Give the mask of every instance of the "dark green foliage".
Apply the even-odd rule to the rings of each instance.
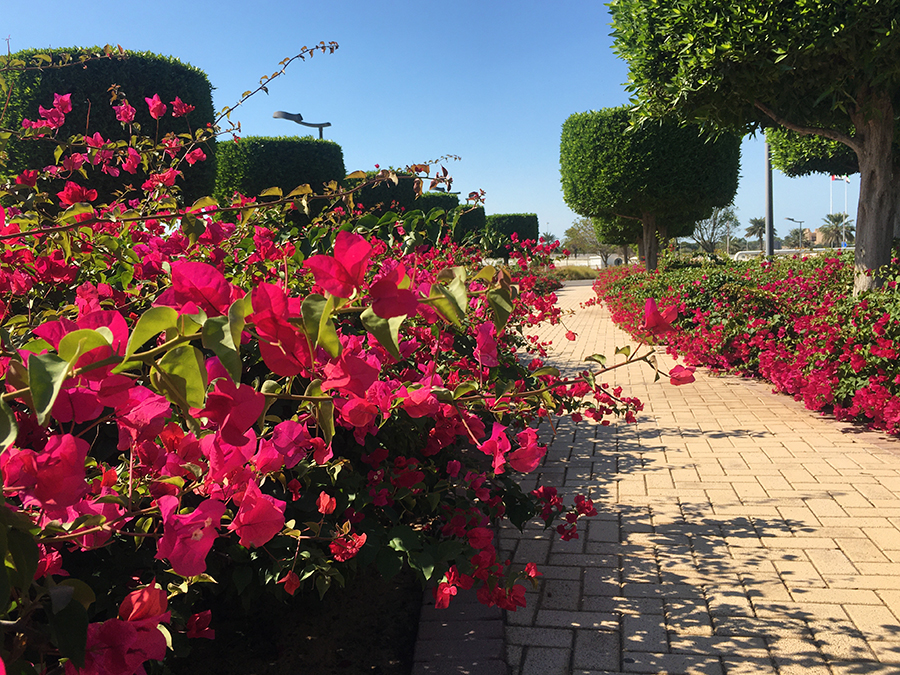
[[[341,147],[332,141],[306,137],[245,137],[236,142],[230,141],[218,143],[218,172],[215,193],[219,200],[229,200],[235,191],[247,196],[256,196],[269,187],[280,187],[285,195],[300,185],[308,184],[315,193],[322,193],[322,186],[332,181],[341,182],[345,175],[344,161]]]
[[[127,58],[91,60],[84,64],[36,71],[11,71],[5,74],[11,91],[8,108],[2,122],[5,127],[19,128],[23,118],[39,120],[39,107],[52,108],[55,94],[71,94],[72,109],[56,137],[64,140],[89,128],[106,139],[127,139],[128,132],[116,118],[110,102],[109,87],[115,84],[136,110],[135,123],[145,135],[161,138],[170,132],[182,135],[204,127],[215,120],[210,83],[204,72],[175,58],[144,52],[126,52]],[[10,176],[25,169],[55,164],[54,155],[56,144],[46,140],[11,141],[7,147],[8,161],[2,171]],[[185,174],[178,184],[183,186],[185,200],[189,202],[212,193],[215,182],[215,145],[209,142],[202,147],[207,159],[192,166],[183,163],[179,168]],[[117,179],[96,170],[91,173],[91,186],[99,191],[101,200],[106,201],[126,184],[140,185],[146,177],[122,172]],[[34,54],[70,54],[75,58],[83,54],[103,53],[100,47],[42,50],[24,50],[13,55],[28,62]],[[169,109],[159,122],[150,117],[145,98],[150,98],[156,93]],[[171,102],[178,96],[186,104],[195,106],[195,110],[181,118],[173,118]]]
[[[857,154],[846,145],[820,136],[810,135],[803,136],[783,128],[771,128],[766,130],[766,140],[769,145],[772,165],[790,177],[804,176],[814,173],[824,173],[834,175],[848,175],[860,172]]]
[[[590,217],[615,216],[639,219],[646,213],[674,220],[673,224],[693,222],[707,216],[714,206],[725,206],[732,200],[737,188],[741,139],[731,134],[724,134],[713,140],[705,137],[697,127],[683,126],[673,122],[658,123],[652,122],[631,128],[628,107],[621,107],[573,114],[563,124],[560,155],[562,184],[565,202],[577,213]]]
[[[439,208],[449,213],[459,205],[459,199],[456,194],[440,192],[423,193],[415,202],[413,208],[421,210],[425,213],[429,213],[433,208]]]
[[[396,185],[391,181],[387,180],[380,183],[362,188],[354,196],[355,203],[362,206],[364,210],[379,217],[391,211],[398,213],[414,210],[420,210],[428,214],[434,207],[450,212],[459,205],[459,199],[456,194],[441,192],[425,192],[417,197],[414,185],[415,175],[397,171],[398,181]],[[365,180],[370,180],[377,176],[379,172],[367,172]],[[347,187],[351,187],[359,182],[352,182]]]
[[[539,224],[537,214],[493,214],[486,217],[486,228],[491,231],[507,236],[517,234],[519,241],[530,240],[537,240],[539,235]]]
[[[466,207],[465,211],[461,213],[453,229],[453,241],[459,243],[474,233],[484,232],[486,225],[486,217],[484,208],[481,206]]]

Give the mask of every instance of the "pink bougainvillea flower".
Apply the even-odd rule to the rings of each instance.
[[[671,324],[677,317],[677,306],[671,306],[660,311],[657,306],[656,301],[652,298],[647,298],[645,305],[644,316],[640,328],[655,336],[663,335],[675,331]]]
[[[535,578],[543,575],[537,568],[535,562],[530,562],[525,565],[525,572],[527,576],[531,578]]]
[[[577,337],[576,333],[570,330],[566,332],[566,339],[570,341],[575,341]]]
[[[86,189],[71,181],[67,181],[63,190],[57,193],[57,195],[63,205],[68,206],[83,202],[90,202],[97,199],[99,193],[94,189]]]
[[[158,94],[154,94],[152,98],[144,98],[148,106],[150,114],[152,118],[158,120],[165,114],[167,107],[161,100]]]
[[[188,638],[196,638],[215,639],[215,630],[209,627],[211,620],[211,610],[206,610],[201,612],[193,614],[188,620],[186,626],[186,633]]]
[[[174,185],[177,177],[180,173],[175,168],[170,168],[163,172],[151,174],[149,178],[142,184],[142,189],[148,191],[163,187],[170,187]]]
[[[167,495],[159,498],[158,502],[163,521],[163,537],[159,540],[156,559],[168,559],[174,571],[184,577],[192,577],[203,573],[206,569],[205,559],[218,535],[217,530],[225,510],[225,504],[217,500],[209,499],[202,501],[194,511],[188,514],[178,514],[179,501],[175,496]]]
[[[317,499],[317,509],[321,514],[325,515],[333,513],[336,507],[336,499],[324,491],[321,491]]]
[[[257,547],[262,546],[273,538],[283,527],[285,522],[284,515],[286,503],[268,495],[263,495],[255,482],[250,480],[241,500],[239,509],[228,529],[238,533],[240,545],[246,547]]]
[[[491,529],[483,527],[476,527],[469,530],[466,535],[469,542],[472,547],[478,549],[484,549],[492,545],[494,538],[494,533]]]
[[[35,187],[39,175],[37,170],[33,170],[25,169],[15,179],[15,183],[21,185],[25,185],[29,187]]]
[[[153,584],[129,593],[120,605],[118,616],[123,621],[140,621],[148,619],[156,619],[158,624],[167,611],[167,593],[157,583]]]
[[[185,310],[187,304],[192,303],[204,310],[210,316],[219,316],[227,314],[232,299],[232,287],[221,272],[211,265],[205,263],[181,260],[172,262],[172,285],[158,297],[154,304],[174,307],[179,310]]]
[[[201,148],[196,148],[185,154],[185,161],[190,165],[192,165],[199,161],[203,161],[206,160],[206,156]]]
[[[474,356],[482,366],[495,367],[499,365],[498,356],[498,348],[496,340],[496,329],[493,322],[484,322],[477,327],[476,332],[476,347],[474,351]]]
[[[181,117],[192,112],[195,108],[195,106],[184,103],[180,98],[176,96],[175,100],[170,102],[173,108],[172,116],[176,118]]]
[[[379,373],[379,368],[360,357],[347,354],[345,350],[337,360],[327,364],[323,368],[326,378],[322,385],[322,390],[337,389],[345,390],[365,400],[367,391],[376,381]]]
[[[243,383],[236,386],[229,377],[215,380],[213,391],[207,394],[206,407],[197,415],[206,417],[216,424],[223,440],[233,445],[244,445],[247,441],[246,432],[256,423],[265,406],[265,396],[252,387]]]
[[[119,106],[114,106],[114,108],[117,120],[123,124],[132,123],[134,120],[136,110],[126,100]]]
[[[671,384],[678,386],[691,383],[695,381],[694,373],[696,368],[692,366],[686,367],[679,365],[677,365],[671,369],[669,375]]]
[[[493,425],[491,437],[483,443],[478,446],[480,450],[489,456],[493,457],[493,468],[495,472],[499,474],[504,472],[505,457],[511,448],[509,440],[505,433],[506,427],[494,421]]]
[[[415,314],[418,306],[418,300],[415,292],[408,288],[404,289],[400,288],[406,276],[406,268],[402,265],[398,265],[370,286],[370,294],[373,300],[372,309],[375,314],[383,318],[389,318]]]
[[[332,295],[344,298],[350,298],[354,291],[362,286],[372,251],[371,245],[359,234],[342,231],[337,234],[334,245],[334,255],[313,255],[304,262],[304,266],[313,273],[316,283]]]
[[[277,582],[279,584],[284,584],[285,592],[293,596],[294,594],[301,584],[299,577],[294,571],[289,571],[282,579]]]
[[[141,155],[132,147],[127,147],[126,157],[122,163],[122,169],[129,173],[134,174],[141,163]]]
[[[34,459],[36,472],[33,496],[43,507],[66,507],[75,504],[86,493],[88,486],[85,479],[85,461],[90,447],[86,440],[67,434],[50,436],[42,452],[36,454]]]
[[[48,126],[52,129],[59,129],[65,122],[65,114],[58,108],[45,109],[43,106],[39,106],[39,113],[42,118],[42,125]]]
[[[546,453],[546,447],[537,445],[537,432],[531,428],[527,428],[515,436],[520,447],[507,455],[507,460],[510,466],[515,470],[524,473],[529,473],[535,470],[540,463]]]
[[[329,544],[329,548],[336,562],[345,562],[356,556],[367,540],[366,533],[358,534],[352,532],[335,539]]]
[[[71,93],[63,95],[56,93],[54,95],[54,108],[60,111],[61,113],[66,114],[72,111],[71,98]]]

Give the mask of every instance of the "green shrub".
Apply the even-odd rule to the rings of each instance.
[[[256,196],[269,187],[280,187],[286,194],[300,185],[307,184],[317,193],[321,193],[322,186],[332,181],[341,182],[346,174],[341,146],[332,141],[308,137],[244,137],[238,141],[219,142],[218,147],[218,171],[215,194],[219,200],[228,200],[236,192],[249,196]]]
[[[537,240],[539,235],[539,224],[537,214],[493,214],[486,217],[486,225],[487,229],[506,236],[511,236],[515,233],[518,237],[520,241],[529,240]]]
[[[474,233],[483,232],[486,227],[486,217],[484,208],[481,205],[469,208],[461,213],[453,229],[453,241],[459,243],[466,239],[470,235]]]
[[[83,132],[89,125],[92,133],[97,131],[105,139],[119,140],[128,136],[110,104],[110,87],[114,84],[136,110],[133,131],[159,138],[170,132],[180,134],[203,128],[215,119],[210,83],[204,72],[175,58],[151,53],[125,51],[125,58],[105,58],[87,61],[82,65],[24,71],[10,71],[4,74],[9,86],[9,103],[3,122],[3,126],[20,128],[22,119],[39,120],[39,107],[53,102],[55,94],[71,94],[72,109],[56,136],[62,140]],[[39,140],[19,140],[12,138],[7,146],[8,159],[2,173],[13,176],[25,169],[55,164],[56,143]],[[184,163],[178,168],[184,173],[182,185],[186,202],[212,193],[216,174],[215,143],[202,146],[207,159],[190,166]],[[123,172],[117,178],[95,170],[91,176],[91,186],[106,200],[129,183],[139,187],[141,178]],[[166,113],[158,122],[150,116],[145,98],[150,98],[157,94],[172,112],[171,102],[177,97],[196,108],[183,117],[175,118]],[[46,54],[56,59],[68,53],[74,58],[104,52],[100,47],[76,48],[41,50],[31,49],[18,52],[11,56],[31,63],[35,54]]]

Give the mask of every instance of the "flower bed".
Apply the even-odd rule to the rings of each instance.
[[[614,321],[637,338],[647,337],[641,330],[645,297],[658,297],[660,306],[677,308],[679,317],[672,322],[677,330],[664,337],[670,353],[682,355],[687,363],[767,379],[779,390],[803,401],[809,409],[832,412],[837,418],[864,422],[895,435],[900,431],[900,369],[896,358],[900,349],[900,296],[897,289],[898,268],[896,258],[891,268],[883,271],[884,287],[855,299],[851,296],[853,264],[851,257],[809,257],[764,261],[693,264],[670,262],[652,275],[636,271],[618,280],[601,279],[594,285],[599,297],[609,306]]]
[[[216,634],[212,598],[251,608],[264,591],[286,600],[304,585],[322,594],[367,567],[389,578],[405,568],[435,587],[437,606],[447,606],[459,587],[475,587],[480,601],[513,611],[524,604],[524,585],[541,573],[532,563],[518,568],[496,557],[492,529],[504,517],[519,527],[536,515],[564,539],[577,537],[576,521],[597,511],[581,494],[567,505],[550,484],[524,494],[512,476],[536,470],[547,450],[537,442],[536,423],[559,413],[632,418],[641,403],[599,383],[600,369],[566,381],[540,359],[544,346],[524,332],[541,321],[559,321],[552,282],[527,272],[548,263],[553,246],[512,242],[521,273],[482,264],[478,251],[453,245],[447,235],[456,214],[414,211],[375,218],[354,202],[354,191],[331,185],[320,195],[304,184],[286,195],[278,188],[220,203],[208,196],[186,205],[179,200],[180,164],[203,161],[202,144],[221,131],[217,126],[152,140],[132,127],[131,105],[117,89],[112,103],[123,128],[121,140],[85,135],[57,138],[75,102],[59,93],[37,121],[23,120],[18,136],[58,144],[57,165],[26,170],[0,188],[0,378],[0,467],[5,508],[0,509],[0,549],[8,564],[0,579],[0,671],[133,674]],[[120,195],[102,196],[89,184],[93,172],[134,175],[134,185]],[[327,204],[303,229],[290,216],[316,199]],[[168,105],[155,96],[144,101],[154,119],[167,114]],[[407,168],[420,190],[432,167],[416,164]],[[383,169],[366,184],[399,181],[397,173]],[[451,182],[445,169],[430,179],[433,187]],[[170,104],[176,118],[190,105],[177,99]]]

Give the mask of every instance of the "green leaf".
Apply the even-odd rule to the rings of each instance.
[[[534,377],[538,377],[550,375],[556,377],[560,377],[560,372],[557,368],[550,366],[545,366],[534,371],[534,372],[530,374]]]
[[[455,301],[461,312],[464,315],[468,306],[468,300],[466,284],[466,271],[464,267],[459,266],[443,269],[437,276],[437,280],[448,279],[450,280],[446,290]]]
[[[399,350],[399,330],[405,318],[405,315],[385,319],[375,314],[371,307],[367,307],[362,313],[360,318],[364,327],[370,333],[378,340],[379,344],[383,347],[397,360],[401,360],[401,356]]]
[[[461,325],[462,312],[452,295],[441,284],[434,284],[431,288],[429,298],[429,302],[443,317],[457,326]]]
[[[503,330],[513,310],[513,301],[507,288],[498,288],[487,291],[487,299],[494,315],[494,321],[496,329],[498,333]]]
[[[32,399],[38,423],[41,427],[46,424],[55,401],[66,379],[71,364],[54,354],[44,354],[42,355],[32,355],[28,361],[28,376]]]
[[[164,332],[175,329],[178,317],[178,313],[173,307],[157,306],[148,310],[139,318],[131,332],[125,355],[126,359],[135,353],[149,340]]]
[[[206,230],[205,222],[200,218],[192,214],[184,214],[181,219],[181,230],[184,235],[187,236],[191,244],[196,244],[199,238]]]
[[[58,350],[58,355],[65,361],[74,365],[80,356],[97,348],[110,346],[109,339],[98,331],[89,329],[79,329],[66,334],[60,341]]]
[[[463,382],[456,387],[453,392],[453,399],[457,399],[471,392],[478,390],[478,384],[474,382]]]
[[[631,348],[628,344],[624,346],[616,349],[615,351],[615,355],[624,354],[627,359],[631,354]]]
[[[15,572],[11,574],[10,580],[15,588],[24,591],[30,587],[39,562],[39,552],[38,547],[33,536],[18,529],[10,529],[7,533],[7,544],[9,553],[12,559]]]
[[[196,348],[190,345],[182,345],[168,351],[155,365],[162,374],[157,373],[154,379],[161,391],[171,401],[179,405],[185,405],[194,408],[203,408],[205,401],[207,383],[207,374],[202,353]]]
[[[228,316],[210,318],[203,324],[202,333],[202,342],[204,347],[213,351],[225,367],[235,384],[240,384],[242,365],[240,357],[240,341],[245,322],[245,316],[248,298],[235,300],[229,308]]]
[[[273,196],[280,199],[283,195],[283,190],[279,187],[271,187],[265,189],[261,192],[259,196],[262,197]]]
[[[191,206],[191,210],[200,210],[212,206],[218,206],[218,202],[213,198],[209,196],[205,196],[195,201]]]
[[[435,566],[435,562],[431,554],[426,551],[421,552],[421,553],[409,555],[408,557],[410,565],[413,569],[419,571],[425,580],[430,580],[434,572]]]
[[[17,437],[18,431],[17,423],[14,415],[11,409],[4,400],[0,397],[0,452],[4,451],[14,443]]]
[[[477,280],[481,280],[490,281],[495,277],[496,273],[496,268],[490,265],[483,267],[473,278],[473,281]]]
[[[330,444],[335,432],[334,421],[334,403],[330,400],[316,402],[316,417],[318,425],[322,429],[326,443]],[[305,392],[305,396],[325,396],[321,387],[322,381],[318,379],[311,381]]]
[[[318,294],[311,294],[304,299],[301,305],[301,311],[304,329],[311,342],[317,346],[321,346],[333,357],[339,356],[341,347],[334,324],[331,318],[335,308],[335,301],[333,297],[326,298]]]
[[[406,552],[421,550],[422,546],[419,538],[415,531],[409,525],[398,525],[391,529],[388,535],[388,546],[394,550]]]
[[[585,361],[589,361],[598,363],[602,366],[606,366],[607,361],[607,357],[602,354],[597,353],[585,358]]]

